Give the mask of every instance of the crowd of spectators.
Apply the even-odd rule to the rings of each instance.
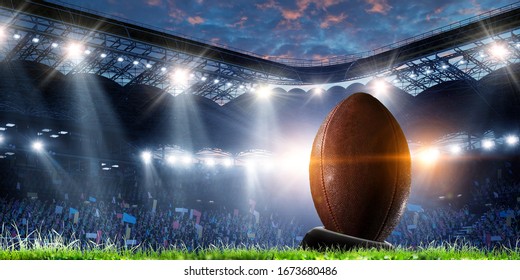
[[[475,182],[471,192],[471,201],[464,208],[456,208],[449,204],[441,206],[424,208],[419,211],[406,211],[397,227],[387,240],[393,244],[409,247],[426,246],[433,243],[439,245],[446,243],[451,244],[470,245],[490,249],[498,247],[516,248],[519,244],[520,238],[520,184],[512,180],[486,180],[482,182]]]
[[[156,248],[178,247],[190,250],[212,246],[223,247],[258,247],[262,248],[281,247],[294,247],[298,245],[303,233],[302,226],[290,219],[283,218],[276,214],[265,211],[230,209],[195,210],[177,207],[167,204],[159,204],[154,210],[153,205],[130,205],[121,200],[103,201],[96,199],[89,199],[75,203],[66,200],[60,201],[43,201],[39,199],[30,199],[0,198],[0,211],[1,237],[9,244],[21,239],[30,240],[39,239],[45,241],[52,241],[59,237],[69,241],[80,240],[82,245],[93,244],[115,244],[119,246],[144,244]],[[123,213],[135,217],[135,223],[124,221]],[[197,212],[201,212],[200,218],[195,217]]]

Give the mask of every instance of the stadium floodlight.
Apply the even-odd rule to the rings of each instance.
[[[494,43],[490,48],[490,52],[492,56],[500,60],[508,59],[507,58],[510,53],[506,46],[502,45],[504,44]]]
[[[515,135],[509,135],[507,136],[506,137],[506,143],[510,146],[514,146],[518,144],[519,142],[519,137]]]
[[[313,91],[314,94],[316,95],[320,95],[325,91],[321,88],[315,88]]]
[[[487,150],[491,150],[494,146],[495,144],[493,140],[489,139],[485,139],[483,140],[482,141],[482,147]]]
[[[141,153],[141,157],[144,163],[147,164],[151,163],[152,159],[152,153],[149,151],[144,151]]]
[[[133,65],[138,65],[139,63],[139,61],[133,61]]]
[[[439,149],[432,147],[430,147],[420,153],[420,159],[423,164],[428,165],[432,165],[436,163],[440,156],[440,152]]]
[[[87,49],[87,50],[84,51],[85,56],[86,55],[90,55],[91,53],[91,51]]]
[[[209,158],[205,160],[205,162],[206,166],[211,167],[215,166],[216,162],[215,163],[215,159],[211,158]]]
[[[217,84],[221,81],[218,79],[214,79],[213,83],[214,81],[214,84]]]
[[[183,69],[176,69],[173,74],[172,77],[174,84],[179,85],[185,85],[188,83],[188,79],[189,75],[188,71],[187,71]]]
[[[42,141],[37,140],[32,143],[32,149],[36,151],[36,152],[40,152],[43,151],[44,146]]]
[[[172,165],[176,163],[177,159],[174,155],[170,155],[166,157],[166,162],[170,165]]]
[[[161,72],[166,72],[167,68],[166,70],[166,67],[161,67],[160,71],[161,69]]]
[[[4,139],[4,138],[1,134],[0,136],[0,144],[3,143]]]
[[[144,66],[147,66],[145,67],[149,69],[152,68],[152,65],[148,63]]]
[[[119,62],[123,62],[124,60],[124,58],[120,57],[118,57],[117,60]]]
[[[36,37],[32,39],[32,42],[35,43],[39,43],[40,41],[40,39]]]
[[[3,38],[5,34],[5,30],[2,26],[0,29],[0,38]]]
[[[255,160],[253,159],[248,159],[245,161],[245,165],[248,170],[253,170],[255,169],[257,164]]]
[[[17,40],[21,38],[21,35],[19,34],[15,34],[14,33],[13,38]]]
[[[80,58],[82,54],[84,51],[84,46],[81,44],[77,42],[71,42],[67,45],[66,49],[67,53],[67,57],[72,58]]]
[[[450,152],[454,155],[457,155],[461,153],[462,152],[462,148],[458,145],[454,144],[456,145],[452,145],[450,148]]]
[[[202,78],[201,76],[201,81],[206,81],[207,79],[207,77],[203,76]]]
[[[226,158],[225,160],[224,158],[223,165],[226,167],[231,167],[233,164],[233,159],[231,158]]]
[[[232,83],[228,82],[226,84],[227,87],[231,87],[232,85]]]
[[[387,91],[387,82],[382,79],[377,79],[374,84],[373,89],[374,89],[376,93],[386,93]]]
[[[102,58],[106,58],[107,56],[107,54],[103,53],[101,53],[100,56]]]
[[[53,48],[57,48],[59,46],[58,43],[52,43],[51,46]]]
[[[262,98],[268,98],[272,93],[271,89],[270,88],[266,86],[263,86],[259,88],[257,92],[258,96]]]
[[[193,158],[189,155],[185,155],[182,159],[182,163],[185,165],[189,165],[193,162]]]

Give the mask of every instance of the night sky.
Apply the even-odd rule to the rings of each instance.
[[[460,1],[456,0],[419,1],[375,0],[246,0],[220,1],[198,0],[99,0],[79,1],[65,0],[64,2],[148,25],[205,41],[221,44],[262,55],[306,59],[317,59],[339,55],[353,54],[375,49],[449,24],[461,20],[516,2],[509,0]]]

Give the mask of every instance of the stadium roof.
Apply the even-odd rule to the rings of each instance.
[[[369,52],[314,61],[293,59],[280,61],[266,60],[262,56],[204,43],[190,38],[181,37],[133,23],[114,19],[101,14],[37,0],[10,1],[0,0],[0,20],[3,24],[4,41],[0,49],[0,58],[6,61],[23,60],[43,63],[66,74],[91,73],[106,77],[122,85],[144,84],[160,88],[175,95],[186,93],[207,97],[222,105],[262,84],[295,85],[307,85],[350,81],[372,76],[391,77],[395,84],[409,93],[414,94],[431,86],[446,81],[463,79],[473,81],[509,63],[518,62],[520,22],[520,3],[512,4],[460,22]],[[505,44],[511,55],[501,60],[481,56],[482,52],[497,40]]]

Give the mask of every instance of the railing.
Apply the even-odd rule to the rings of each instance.
[[[173,35],[179,37],[203,43],[209,45],[245,54],[262,59],[264,59],[294,67],[305,67],[328,66],[349,63],[357,60],[375,55],[401,47],[418,41],[477,22],[504,13],[520,8],[520,2],[516,2],[502,7],[485,12],[476,16],[471,17],[409,38],[369,51],[346,55],[331,56],[327,58],[315,60],[292,58],[279,58],[275,56],[262,55],[252,52],[222,44],[212,42],[170,30],[165,29],[116,16],[104,13],[76,5],[63,2],[59,0],[46,0],[48,2],[73,9],[83,12],[92,14],[130,24]]]

